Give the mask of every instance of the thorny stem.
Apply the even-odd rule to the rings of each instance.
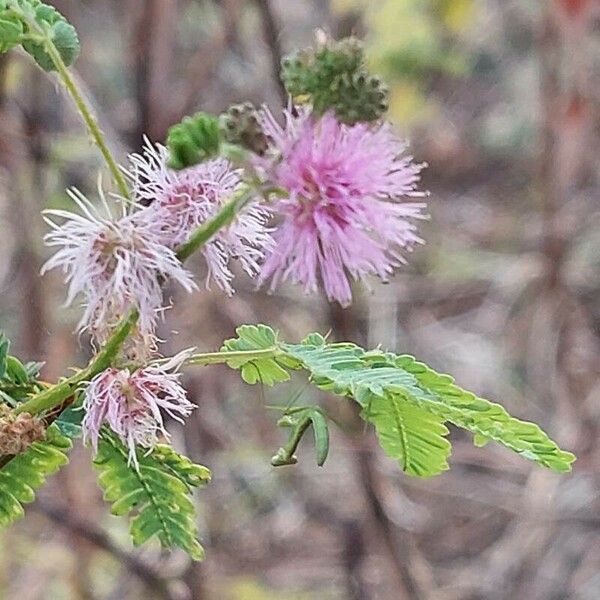
[[[16,5],[14,10],[18,10],[21,18],[25,19],[31,30],[35,32],[35,37],[39,39],[51,59],[64,86],[72,98],[93,139],[100,151],[122,196],[126,199],[130,199],[130,192],[125,178],[112,154],[109,149],[104,136],[92,111],[71,75],[47,30],[41,26],[36,20]]]

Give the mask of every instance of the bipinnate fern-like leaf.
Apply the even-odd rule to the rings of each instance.
[[[99,483],[104,492],[104,499],[111,503],[111,514],[118,516],[131,515],[130,532],[134,545],[138,546],[156,536],[164,548],[180,547],[195,560],[203,560],[204,551],[197,538],[196,512],[191,497],[193,488],[203,486],[210,481],[211,473],[206,467],[192,463],[189,459],[178,454],[170,446],[158,445],[150,454],[138,453],[138,467],[128,462],[128,451],[113,434],[104,431],[93,463],[99,472]]]
[[[22,454],[15,457],[0,470],[0,527],[6,527],[25,515],[23,505],[34,501],[36,492],[45,482],[47,477],[51,475],[68,462],[67,453],[72,445],[70,439],[61,434],[56,425],[52,425],[47,429],[46,440],[35,442]]]
[[[225,348],[264,349],[268,343],[275,349],[266,368],[265,380],[274,369],[272,362],[281,368],[302,368],[308,371],[311,382],[325,391],[354,399],[362,407],[361,416],[374,425],[383,449],[398,461],[407,474],[422,476],[434,475],[446,469],[450,446],[445,437],[447,433],[445,422],[472,431],[479,446],[484,440],[493,440],[543,466],[559,472],[569,471],[575,458],[573,454],[562,450],[536,424],[519,420],[511,416],[501,405],[488,401],[458,387],[450,376],[441,374],[410,356],[384,352],[379,350],[367,351],[352,343],[328,343],[320,334],[312,334],[299,344],[282,343],[268,327],[251,325],[237,328],[238,339],[226,341]],[[255,381],[263,380],[262,361],[254,361]],[[244,366],[228,363],[233,369]]]

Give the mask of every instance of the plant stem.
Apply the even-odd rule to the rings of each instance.
[[[177,257],[182,261],[186,259],[191,255],[211,238],[222,228],[230,224],[236,215],[255,194],[257,192],[252,188],[248,188],[241,193],[235,196],[228,202],[224,205],[217,215],[197,228],[186,242],[180,245],[176,253]]]
[[[130,192],[125,178],[112,154],[109,149],[103,134],[92,111],[71,75],[49,33],[31,16],[21,11],[20,15],[28,24],[31,30],[35,31],[52,61],[64,86],[72,98],[89,132],[100,151],[122,196],[126,199],[130,199]]]
[[[43,411],[52,409],[60,404],[73,393],[79,384],[92,378],[109,366],[139,318],[138,310],[134,309],[123,319],[98,355],[92,361],[86,369],[78,372],[69,378],[34,396],[29,400],[17,407],[15,413],[27,412],[31,414],[37,414]],[[251,189],[246,191],[226,204],[217,215],[199,227],[192,235],[189,242],[179,248],[177,255],[182,261],[208,241],[221,228],[229,223],[234,217],[237,211],[242,206],[253,196],[255,190]],[[232,356],[218,360],[214,358],[220,353],[198,355],[198,361],[192,364],[214,364],[227,361],[237,357]],[[277,351],[273,348],[266,351],[252,351],[253,356],[264,352],[267,356]],[[229,355],[242,353],[234,352]]]
[[[139,318],[138,310],[134,309],[122,321],[100,352],[94,358],[86,368],[78,372],[69,378],[34,396],[29,400],[19,405],[15,410],[16,414],[26,412],[34,414],[53,408],[61,403],[68,397],[74,393],[79,384],[92,378],[110,366],[112,361]]]
[[[230,351],[206,353],[195,354],[184,362],[188,365],[203,365],[220,364],[235,360],[236,361],[242,360],[247,361],[258,359],[273,358],[281,354],[281,350],[277,346],[256,350],[238,351]]]
[[[193,232],[188,240],[179,246],[176,252],[177,257],[182,261],[186,259],[206,243],[221,229],[230,224],[238,213],[254,198],[261,196],[266,199],[271,195],[281,195],[285,193],[281,188],[266,186],[261,187],[259,184],[255,185],[250,185],[235,195],[230,201],[223,205],[220,211],[210,220],[202,224]]]

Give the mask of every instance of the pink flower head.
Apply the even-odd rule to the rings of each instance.
[[[395,267],[404,262],[402,251],[422,242],[416,232],[415,219],[423,219],[424,202],[398,202],[403,196],[422,197],[426,194],[417,190],[420,172],[424,165],[414,163],[411,156],[402,156],[406,146],[395,136],[390,125],[360,123],[352,126],[341,124],[330,112],[318,120],[306,110],[295,117],[287,110],[285,127],[281,127],[265,108],[261,116],[263,128],[272,142],[267,158],[257,160],[257,165],[272,182],[288,191],[289,197],[278,201],[275,207],[284,220],[275,234],[276,246],[267,258],[260,275],[260,283],[271,280],[270,291],[283,279],[302,284],[307,292],[315,292],[321,280],[329,300],[337,300],[343,307],[351,303],[352,295],[349,279],[359,280],[373,274],[386,281]]]
[[[43,267],[42,272],[55,268],[61,268],[66,275],[66,281],[68,285],[67,304],[71,304],[77,295],[81,293],[85,300],[85,312],[79,324],[79,330],[89,329],[97,341],[104,342],[118,321],[130,309],[136,306],[140,313],[139,331],[142,336],[152,335],[162,304],[161,279],[172,279],[180,283],[187,291],[191,291],[195,286],[189,273],[184,269],[172,250],[163,244],[160,226],[147,215],[143,210],[124,215],[117,219],[102,217],[96,210],[77,190],[68,193],[81,209],[82,214],[59,210],[47,210],[46,214],[62,220],[60,225],[46,217],[52,231],[45,236],[46,245],[59,248]]]
[[[136,199],[143,204],[149,204],[148,210],[153,212],[162,224],[165,243],[172,248],[186,241],[194,229],[213,217],[241,186],[240,171],[232,169],[229,161],[219,158],[179,171],[169,169],[167,165],[168,150],[160,145],[153,146],[147,139],[143,155],[135,154],[131,156]],[[216,234],[202,249],[208,268],[207,285],[211,278],[230,296],[234,291],[231,285],[233,274],[229,266],[231,259],[237,258],[248,275],[255,276],[266,251],[272,248],[273,240],[266,226],[271,213],[263,206],[251,203],[237,217],[233,223]]]
[[[136,447],[151,449],[159,442],[159,436],[170,437],[164,426],[163,412],[180,422],[192,412],[194,405],[188,401],[185,389],[180,385],[178,369],[189,355],[189,351],[184,351],[161,364],[150,365],[132,372],[128,369],[109,368],[98,375],[90,382],[85,391],[83,429],[85,442],[89,440],[96,452],[102,426],[106,423],[129,449],[129,461],[137,465]]]

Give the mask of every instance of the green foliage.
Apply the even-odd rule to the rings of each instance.
[[[167,146],[170,152],[169,167],[178,170],[195,165],[205,160],[218,156],[222,140],[222,134],[219,120],[215,117],[206,113],[200,112],[190,117],[186,117],[179,123],[170,128],[167,137]]]
[[[156,535],[164,548],[180,547],[195,560],[203,560],[204,551],[197,538],[196,513],[190,496],[193,488],[202,486],[210,481],[211,474],[207,468],[193,463],[166,445],[159,445],[149,454],[137,453],[138,467],[129,463],[127,450],[113,434],[104,433],[99,445],[94,464],[99,471],[99,483],[104,492],[104,499],[112,503],[111,512],[119,517],[132,513],[130,532],[134,545],[139,546]]]
[[[0,52],[4,52],[21,43],[24,50],[30,54],[42,69],[46,71],[52,71],[56,69],[54,62],[48,53],[45,45],[44,38],[51,40],[66,66],[73,64],[80,53],[80,44],[76,30],[55,7],[43,3],[39,0],[0,0]]]
[[[4,334],[0,333],[0,400],[13,406],[26,398],[30,394],[40,391],[41,386],[37,379],[42,363],[33,362],[23,363],[17,358],[9,354],[10,347],[10,343]]]
[[[511,417],[502,406],[481,398],[456,386],[450,376],[437,373],[412,357],[374,350],[369,352],[352,343],[328,343],[320,334],[312,334],[299,344],[290,344],[279,342],[274,332],[264,325],[238,328],[239,340],[228,340],[226,348],[263,348],[274,344],[279,351],[265,367],[266,377],[273,370],[273,363],[282,370],[301,367],[309,372],[311,381],[319,388],[335,394],[352,398],[360,404],[362,417],[374,425],[383,448],[389,455],[398,460],[405,472],[412,475],[427,476],[436,474],[446,469],[450,446],[445,437],[448,432],[444,423],[448,422],[474,433],[478,445],[487,440],[493,440],[539,464],[559,472],[569,471],[575,458],[573,454],[561,450],[537,425]],[[255,380],[261,380],[263,362],[253,361],[256,371]],[[230,362],[231,368],[240,368],[244,366]]]
[[[442,418],[413,405],[400,395],[372,395],[361,415],[365,420],[374,425],[381,446],[388,455],[398,461],[402,469],[408,474],[424,477],[438,474],[449,468],[447,460],[451,452],[451,444],[445,437],[449,432]]]
[[[82,408],[83,398],[83,393],[79,391],[76,395],[75,400],[70,406],[60,413],[55,422],[55,424],[59,429],[62,434],[71,439],[75,439],[81,437],[82,433],[82,423],[85,413]]]
[[[296,98],[309,98],[315,111],[320,114],[332,109],[341,121],[351,124],[362,121],[376,121],[388,110],[388,92],[386,87],[378,77],[370,74],[365,62],[364,51],[360,42],[354,38],[347,38],[337,42],[329,41],[316,48],[305,49],[285,57],[282,62],[281,76],[288,92]]]
[[[286,363],[285,356],[275,358],[271,356],[265,358],[249,357],[242,357],[229,360],[228,364],[231,368],[240,369],[243,380],[250,384],[262,383],[269,386],[289,380],[290,376],[284,367]],[[277,335],[270,327],[263,325],[242,325],[236,331],[238,338],[226,340],[223,345],[222,351],[235,351],[268,350],[278,347]]]
[[[23,504],[32,502],[35,498],[35,493],[45,482],[46,478],[68,462],[67,452],[71,447],[71,441],[66,437],[62,435],[56,426],[52,425],[47,429],[46,440],[35,442],[22,454],[15,457],[0,470],[0,526],[4,527],[11,524],[24,515]]]
[[[21,20],[11,15],[6,14],[6,9],[3,8],[0,2],[0,53],[6,52],[19,44],[24,30],[23,24]]]

